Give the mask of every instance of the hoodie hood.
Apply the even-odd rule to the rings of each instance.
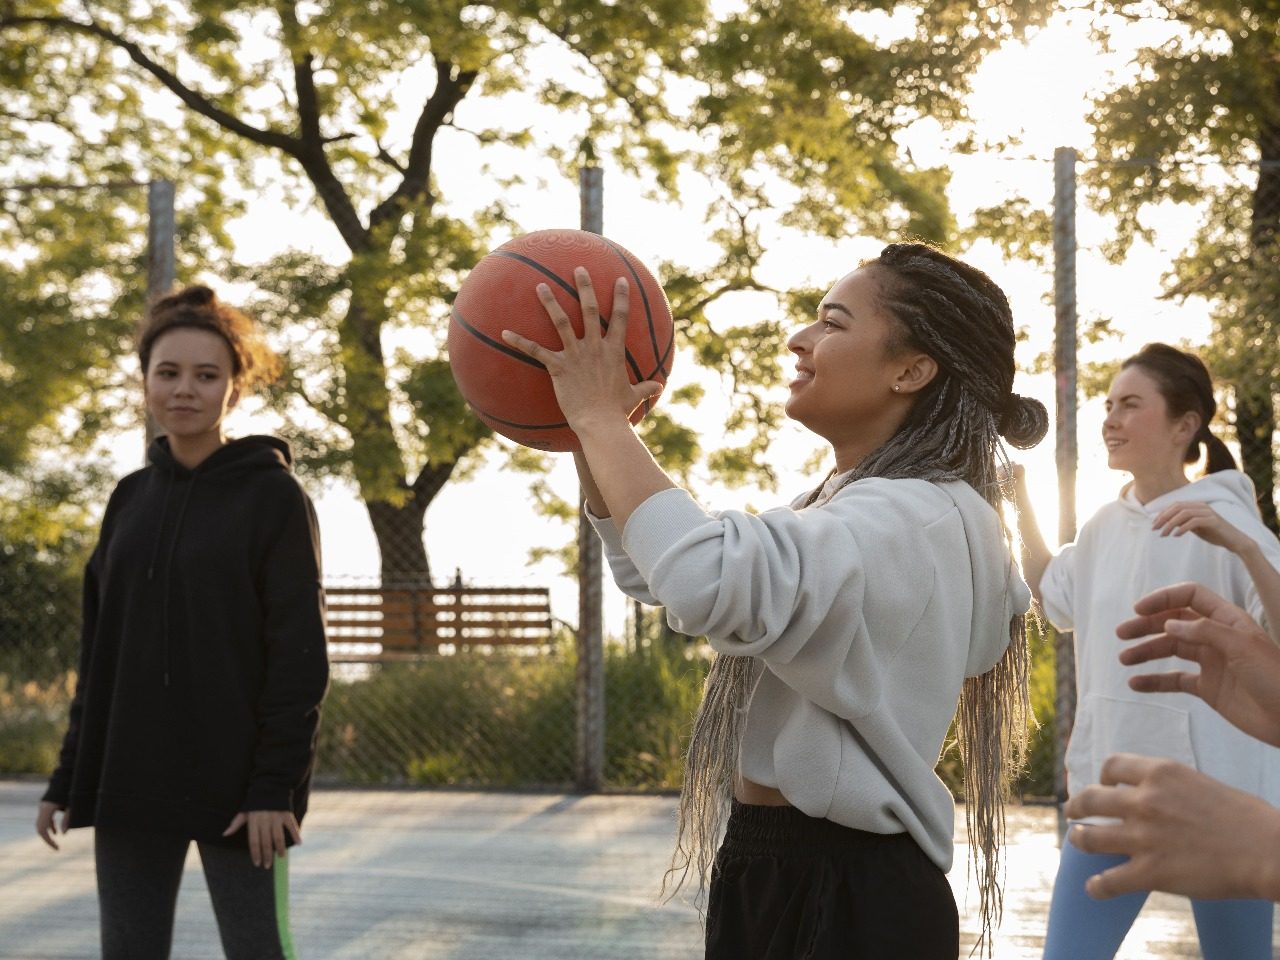
[[[1148,525],[1158,513],[1171,504],[1183,501],[1203,502],[1217,509],[1243,508],[1253,515],[1258,513],[1256,491],[1250,478],[1239,470],[1223,470],[1205,476],[1153,499],[1144,505],[1137,500],[1132,482],[1128,483],[1122,490],[1118,500],[1128,520]]]
[[[1031,595],[1018,570],[1007,547],[1007,541],[995,510],[966,482],[938,484],[955,502],[963,524],[969,548],[974,601],[972,609],[970,631],[971,642],[966,665],[966,676],[978,676],[992,669],[999,662],[1010,642],[1010,621],[1030,609]]]
[[[248,472],[266,469],[283,469],[291,472],[293,460],[289,445],[279,438],[263,435],[253,435],[229,441],[211,454],[193,469],[186,468],[174,458],[167,435],[154,438],[148,449],[148,461],[160,471],[175,479],[187,479],[195,477],[217,481],[235,479]]]

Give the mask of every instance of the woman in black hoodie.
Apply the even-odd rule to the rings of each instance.
[[[278,363],[258,338],[248,317],[222,303],[208,287],[192,286],[155,303],[138,345],[148,410],[163,434],[150,445],[148,466],[122,479],[110,499],[85,576],[83,630],[77,687],[58,767],[40,804],[36,832],[55,849],[57,830],[94,825],[103,957],[162,958],[169,954],[176,897],[188,846],[197,843],[227,957],[286,958],[294,956],[288,925],[286,848],[301,839],[320,707],[328,682],[318,530],[312,505],[291,472],[289,447],[272,436],[226,440],[222,422],[245,388],[272,375]]]

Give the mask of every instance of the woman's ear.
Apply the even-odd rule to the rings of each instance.
[[[1202,419],[1199,413],[1192,411],[1188,411],[1179,417],[1175,426],[1175,435],[1182,443],[1189,444],[1199,431],[1202,424]]]
[[[923,353],[914,353],[906,358],[906,362],[895,381],[895,392],[906,394],[917,392],[927,386],[935,377],[938,371],[938,364],[930,355]]]
[[[235,408],[241,395],[239,387],[235,386],[229,395],[226,407],[228,412]]]

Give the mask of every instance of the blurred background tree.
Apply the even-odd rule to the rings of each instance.
[[[384,579],[430,576],[424,532],[426,509],[446,482],[463,475],[487,437],[456,395],[442,350],[451,294],[468,268],[500,239],[521,231],[503,198],[519,181],[522,152],[550,156],[571,176],[585,141],[622,173],[644,175],[660,199],[679,200],[682,175],[716,186],[706,226],[722,255],[706,270],[660,265],[682,338],[699,362],[724,372],[734,399],[723,446],[710,448],[680,419],[698,390],[670,397],[644,427],[667,466],[679,473],[702,461],[721,479],[772,482],[763,450],[781,415],[761,391],[777,384],[782,350],[787,326],[813,309],[814,291],[779,291],[776,316],[716,326],[706,308],[728,292],[769,289],[758,277],[766,219],[828,238],[864,233],[952,241],[956,230],[945,200],[946,168],[917,168],[895,137],[923,117],[947,124],[962,120],[965,81],[985,53],[1044,15],[1022,1],[980,0],[895,5],[876,0],[834,6],[814,0],[745,0],[716,15],[706,0],[665,0],[620,4],[602,0],[352,3],[6,0],[0,9],[0,166],[6,178],[87,184],[165,178],[178,183],[178,276],[188,281],[201,272],[253,283],[261,293],[250,307],[277,332],[288,356],[288,376],[272,398],[303,469],[348,477],[356,483],[378,540]],[[61,423],[63,439],[80,445],[136,413],[128,399],[127,329],[142,310],[140,197],[115,193],[86,209],[58,194],[3,194],[2,271],[23,327],[0,347],[0,376],[7,386],[35,375],[17,366],[65,331],[72,342],[63,372],[39,386],[40,400],[6,431],[6,444],[25,450],[35,429]],[[226,228],[272,186],[323,212],[347,252],[337,263],[280,242],[277,256],[249,267],[238,261]],[[458,209],[437,173],[439,158],[478,145],[492,200],[478,209]],[[554,141],[505,105],[517,93],[557,111],[572,134]],[[428,332],[429,347],[414,351],[389,345],[408,329]],[[521,455],[519,465],[537,470],[539,458]]]

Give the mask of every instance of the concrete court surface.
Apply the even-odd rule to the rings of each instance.
[[[430,791],[316,790],[305,826],[303,845],[291,854],[291,917],[299,957],[393,960],[694,960],[701,957],[701,931],[695,910],[681,902],[658,905],[656,892],[673,840],[674,797]],[[61,853],[50,852],[32,831],[40,783],[0,780],[0,957],[11,960],[88,960],[97,956],[97,916],[90,831],[77,830],[63,838]],[[1057,857],[1054,809],[1027,805],[1010,809],[1005,919],[996,941],[997,960],[1038,959],[1047,904]],[[1120,953],[1121,958],[1199,957],[1187,902],[1158,894],[1151,898]],[[177,960],[222,957],[198,858],[192,849],[179,900],[173,956]],[[962,913],[962,958],[967,956],[976,931],[972,897],[966,898],[966,846],[959,842],[951,878]],[[964,839],[963,810],[957,811],[957,838]]]

